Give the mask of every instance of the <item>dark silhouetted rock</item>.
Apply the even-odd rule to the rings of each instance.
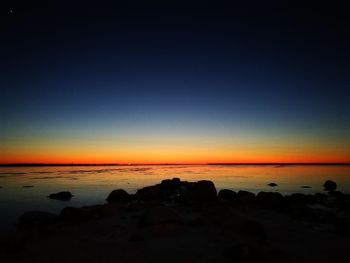
[[[64,201],[66,201],[70,200],[73,196],[69,191],[61,191],[63,192],[53,193],[48,196],[48,198],[53,199]]]
[[[345,196],[342,192],[338,191],[331,191],[327,194],[329,194],[329,196],[334,197],[338,199],[341,199]]]
[[[121,189],[116,189],[118,190],[113,190],[108,196],[106,200],[110,203],[121,203],[130,201],[131,197],[130,196],[125,190]]]
[[[236,194],[237,193],[233,191],[228,189],[223,189],[219,191],[218,196],[220,199],[229,200],[233,200],[235,198]]]
[[[257,204],[265,208],[280,210],[284,210],[288,207],[288,203],[282,195],[283,194],[281,194],[277,192],[259,192],[256,197]]]
[[[147,201],[149,200],[170,201],[178,201],[187,203],[196,202],[204,202],[217,200],[217,194],[216,189],[213,183],[214,182],[202,180],[204,181],[193,182],[179,181],[181,180],[177,178],[163,180],[160,184],[149,186],[139,189],[135,195],[135,199]]]
[[[136,194],[136,198],[140,200],[145,200],[160,199],[162,198],[162,194],[160,185],[159,184],[157,185],[144,187],[144,188],[137,190]]]
[[[54,214],[46,212],[40,211],[28,211],[21,215],[19,219],[19,227],[22,229],[30,228],[35,227],[41,227],[57,220],[58,216]]]
[[[300,193],[293,193],[292,195],[284,197],[292,203],[301,204],[311,204],[316,202],[317,200],[315,196],[310,194],[308,195]]]
[[[328,197],[327,198],[327,194],[321,193],[315,193],[315,195],[314,195],[316,199],[318,202],[322,202],[326,201]]]
[[[337,185],[334,181],[328,180],[324,183],[324,185],[323,186],[326,191],[332,191],[336,190],[337,186]]]
[[[237,199],[243,201],[251,201],[255,199],[255,194],[247,191],[241,190],[237,193],[236,198]]]
[[[31,185],[25,185],[21,187],[25,188],[33,188],[35,186]]]
[[[275,183],[269,183],[268,186],[273,187],[279,186]]]
[[[183,224],[184,220],[181,215],[180,215],[174,210],[170,208],[162,206],[158,206],[160,207],[154,207],[148,210],[142,218],[141,217],[140,226],[142,227],[155,225],[168,223],[175,224]]]
[[[167,179],[163,180],[160,184],[157,184],[152,186],[148,186],[138,190],[136,194],[135,193],[135,198],[139,200],[146,200],[144,201],[153,200],[157,200],[176,201],[178,200],[181,193],[181,191],[182,187],[186,187],[189,183],[187,182],[183,182],[178,178],[175,178],[171,179]]]
[[[306,186],[301,186],[301,188],[313,188],[310,186],[304,185]]]
[[[165,188],[171,188],[169,189],[180,187],[181,185],[181,180],[178,178],[174,178],[172,179],[166,179],[161,182],[161,186]]]
[[[170,179],[163,180],[160,185],[161,195],[162,195],[162,199],[167,200],[176,200],[179,198],[181,191],[181,186],[187,183],[183,182],[181,182],[179,178],[174,178],[170,180]]]
[[[182,196],[185,201],[194,202],[208,202],[217,200],[217,192],[214,183],[210,181],[204,180],[192,183],[188,183],[188,184],[185,191],[181,193],[184,196]]]
[[[93,214],[91,211],[91,210],[84,208],[66,207],[62,209],[60,213],[60,218],[67,221],[77,223],[86,222],[92,218]]]

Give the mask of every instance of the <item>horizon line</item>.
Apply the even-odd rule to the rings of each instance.
[[[172,165],[350,165],[350,162],[232,162],[228,163],[222,162],[217,162],[213,163],[16,163],[0,164],[0,167],[16,167],[33,166],[31,167],[38,166],[94,166],[148,166],[157,165],[161,166]]]

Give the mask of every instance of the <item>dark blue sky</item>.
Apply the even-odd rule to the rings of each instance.
[[[192,125],[198,128],[198,132],[220,126],[222,131],[231,131],[233,127],[244,127],[267,133],[271,130],[281,134],[288,130],[298,134],[307,134],[327,140],[342,141],[349,145],[350,119],[349,92],[349,22],[347,17],[331,6],[257,5],[251,3],[219,7],[203,3],[201,7],[146,6],[131,8],[127,6],[40,6],[9,6],[3,9],[1,18],[2,38],[1,118],[4,141],[13,137],[21,138],[23,130],[30,130],[35,135],[44,131],[57,137],[62,135],[57,130],[84,134],[84,128],[111,127],[117,133],[118,127],[129,128],[130,133],[148,125],[155,129],[165,126],[176,129]]]

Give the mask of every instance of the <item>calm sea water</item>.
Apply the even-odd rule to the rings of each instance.
[[[336,181],[338,185],[338,189],[346,193],[350,193],[350,166],[301,166],[246,165],[242,166],[222,165],[213,166],[203,165],[176,165],[158,166],[90,166],[58,167],[0,167],[0,232],[13,228],[17,218],[22,213],[28,210],[42,210],[58,213],[64,206],[80,206],[103,203],[108,194],[114,189],[121,188],[131,193],[135,193],[137,189],[157,183],[164,179],[176,177],[189,181],[212,180],[215,184],[218,190],[225,188],[235,190],[248,190],[256,193],[260,191],[276,191],[286,194],[295,192],[310,193],[321,192],[323,181],[330,179]],[[63,201],[51,200],[46,197],[51,193],[65,190],[71,191],[74,196],[70,201]],[[271,182],[275,182],[279,186],[272,188],[266,185]],[[309,186],[312,188],[302,188],[302,186]]]

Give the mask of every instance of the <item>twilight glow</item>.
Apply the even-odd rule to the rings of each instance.
[[[4,58],[8,66],[3,71],[5,77],[1,79],[1,141],[0,163],[130,163],[291,162],[350,162],[350,116],[348,80],[346,74],[339,76],[335,65],[347,61],[346,55],[321,26],[315,35],[309,35],[306,29],[295,30],[295,21],[275,21],[281,28],[272,27],[269,21],[258,21],[261,28],[251,28],[248,22],[255,18],[253,13],[248,17],[238,14],[200,14],[169,16],[162,13],[107,12],[98,10],[93,11],[102,17],[91,26],[91,14],[82,12],[77,20],[68,10],[64,15],[56,10],[24,12],[20,10],[14,15],[8,17],[4,37],[12,41],[5,42],[7,53]],[[57,30],[52,30],[52,23],[60,25]],[[84,27],[90,27],[88,34]]]

